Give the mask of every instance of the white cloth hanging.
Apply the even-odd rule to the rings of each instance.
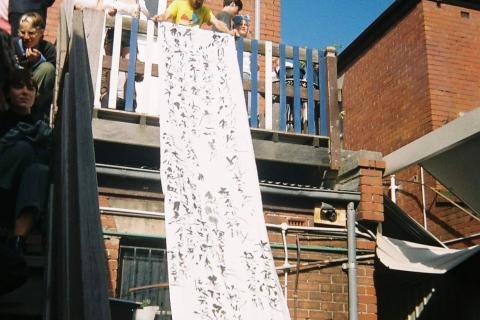
[[[165,197],[165,205],[170,295],[173,320],[226,319],[285,320],[290,319],[288,308],[277,276],[265,225],[256,166],[233,37],[200,29],[192,29],[163,22],[158,31],[160,96],[158,105],[160,112],[161,167],[162,187]]]

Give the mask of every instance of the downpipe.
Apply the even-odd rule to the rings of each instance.
[[[356,249],[356,231],[355,227],[356,221],[356,213],[354,203],[350,202],[347,207],[347,233],[348,255],[348,263],[347,267],[348,271],[348,286],[349,308],[349,320],[358,320],[358,311],[357,288],[357,272]]]

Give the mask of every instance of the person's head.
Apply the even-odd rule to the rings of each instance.
[[[243,5],[242,0],[224,0],[224,5],[223,10],[228,12],[232,15],[238,15],[241,10],[243,9]]]
[[[45,23],[43,18],[38,13],[34,12],[24,13],[20,19],[19,24],[19,32],[18,36],[22,39],[23,45],[27,48],[32,48],[38,45],[43,38],[45,27]]]
[[[203,6],[204,0],[188,0],[190,5],[191,5],[191,7],[195,9],[199,9]]]
[[[247,37],[249,33],[250,23],[250,17],[247,15],[244,16],[238,15],[233,18],[234,27],[237,31],[239,35],[243,37]]]
[[[10,75],[8,81],[5,83],[3,93],[4,91],[5,98],[11,110],[12,111],[18,114],[30,114],[36,98],[37,92],[37,85],[33,79],[31,71],[27,69],[15,69]]]

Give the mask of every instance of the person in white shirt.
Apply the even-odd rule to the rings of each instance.
[[[91,8],[94,9],[105,10],[110,16],[114,16],[117,14],[128,15],[143,20],[147,20],[150,15],[144,0],[75,0],[75,9]],[[102,107],[107,107],[108,101],[108,96],[110,77],[110,70],[102,70],[100,97]],[[124,109],[126,84],[126,74],[122,71],[119,75],[119,83],[117,93],[117,108]],[[123,30],[121,38],[121,47],[120,54],[122,58],[129,59],[130,55],[130,32]],[[111,56],[113,50],[114,28],[108,28],[104,43],[105,54]],[[136,81],[141,81],[142,77],[136,77]],[[136,107],[134,104],[134,110]]]
[[[8,16],[9,12],[8,10],[9,6],[9,1],[7,0],[0,0],[0,29],[2,29],[8,33],[10,34],[11,32],[11,27],[10,25]]]

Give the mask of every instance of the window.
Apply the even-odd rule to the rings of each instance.
[[[169,298],[169,291],[168,287],[160,287],[149,288],[132,291],[130,289],[146,286],[164,284],[168,282],[167,261],[167,255],[165,247],[161,248],[120,245],[119,288],[120,298],[134,301],[142,303],[149,301],[149,305],[154,306],[159,306],[159,311],[156,316],[155,320],[171,320],[171,310]]]

